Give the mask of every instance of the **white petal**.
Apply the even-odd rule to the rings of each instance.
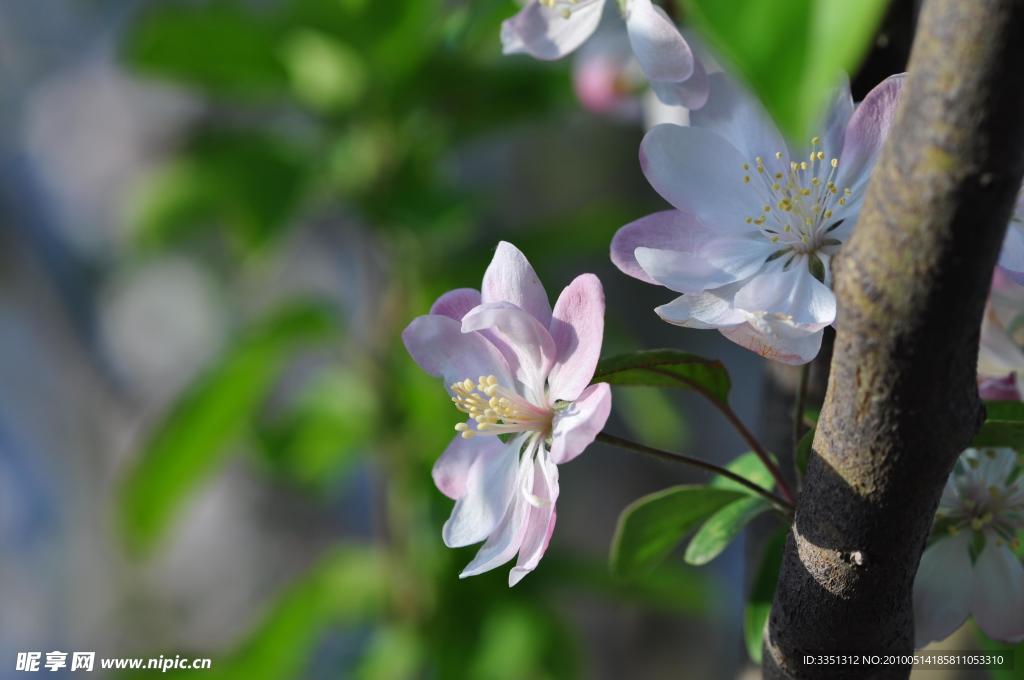
[[[547,328],[541,325],[534,316],[509,303],[492,303],[478,306],[463,318],[462,327],[464,332],[485,330],[495,334],[514,355],[516,362],[513,371],[525,390],[525,396],[535,404],[541,404],[546,380],[556,357],[556,346]]]
[[[733,302],[736,292],[744,283],[735,284],[697,294],[682,296],[665,305],[660,306],[654,310],[666,322],[688,328],[709,329],[732,327],[746,322],[748,315],[744,312],[735,308]]]
[[[507,512],[516,494],[518,469],[520,460],[519,451],[526,437],[520,435],[505,446],[496,449],[488,448],[480,453],[469,469],[463,496],[457,500],[453,512],[443,528],[442,535],[445,545],[449,547],[460,547],[480,542],[492,534]]]
[[[989,533],[986,544],[974,566],[974,580],[971,601],[971,611],[979,627],[989,636],[997,640],[1014,644],[1024,640],[1024,566],[1008,546],[995,544],[995,538]]]
[[[504,54],[525,53],[542,60],[553,60],[558,59],[575,50],[592,34],[599,24],[605,0],[582,0],[576,4],[568,18],[563,16],[561,7],[546,7],[535,0],[531,0],[520,12],[503,23],[501,29],[501,38]]]
[[[515,493],[504,517],[501,522],[472,560],[460,574],[459,578],[464,578],[485,572],[504,564],[514,557],[519,550],[524,540],[530,510],[533,506],[529,503],[522,491],[524,484],[533,473],[532,456],[523,454],[515,479]]]
[[[649,80],[673,81],[678,82],[690,78],[694,70],[694,56],[689,46],[671,19],[661,8],[652,4],[650,0],[632,0],[629,5],[626,23],[629,39],[638,62]]]
[[[1008,448],[998,448],[994,449],[982,449],[978,451],[977,459],[979,463],[975,473],[979,479],[984,482],[985,487],[995,487],[1000,488],[1004,487],[1017,462],[1017,455],[1015,450]]]
[[[491,262],[485,272],[481,289],[481,303],[507,302],[519,307],[532,315],[545,327],[550,323],[551,307],[544,287],[532,266],[522,252],[512,244],[504,241],[498,244]]]
[[[969,533],[963,532],[956,536],[940,539],[924,551],[920,562],[914,584],[913,600],[914,606],[916,648],[921,648],[933,641],[943,640],[959,628],[968,616],[973,585],[973,571],[968,550]]]
[[[496,455],[499,450],[504,448],[504,443],[495,437],[475,437],[471,439],[465,439],[457,433],[433,466],[432,475],[435,484],[440,491],[453,500],[461,498],[465,493],[472,465],[480,455]]]
[[[723,73],[715,73],[708,76],[710,92],[707,104],[690,115],[691,125],[717,133],[739,150],[744,162],[748,162],[753,167],[755,158],[760,156],[769,170],[788,170],[788,150],[783,138],[771,118],[757,99],[743,87]],[[775,158],[775,153],[782,151],[785,157],[780,160]]]
[[[509,587],[514,586],[536,567],[547,548],[555,526],[556,517],[555,506],[559,491],[557,466],[542,455],[538,455],[534,465],[534,475],[533,492],[540,504],[531,507],[523,540],[516,565],[509,573]]]
[[[758,234],[752,234],[753,238],[714,238],[686,252],[639,247],[635,252],[636,261],[648,275],[663,286],[680,293],[699,293],[724,286],[752,276],[761,270],[775,248],[769,241]]]
[[[510,383],[512,374],[506,360],[495,346],[480,333],[462,333],[461,323],[447,316],[433,314],[416,317],[403,332],[402,338],[411,356],[428,374],[444,378],[446,385],[469,378],[474,380],[481,375],[495,375],[503,384]]]
[[[807,330],[819,330],[835,321],[836,305],[834,293],[811,274],[803,257],[792,262],[788,270],[761,273],[751,279],[736,295],[734,302],[736,307],[755,314],[764,313],[778,315]]]
[[[743,165],[747,162],[736,148],[720,135],[709,130],[671,125],[659,125],[650,130],[642,140],[640,152],[641,167],[652,187],[676,208],[694,215],[708,227],[723,235],[749,233],[749,226],[745,222],[746,217],[759,214],[762,208],[758,193],[743,183],[743,176],[752,171],[744,171]]]

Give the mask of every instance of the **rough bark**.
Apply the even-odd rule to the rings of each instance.
[[[984,417],[975,382],[979,329],[991,275],[1024,169],[1024,39],[1024,0],[927,0],[923,9],[899,112],[873,177],[857,229],[834,266],[839,312],[829,385],[793,527],[788,540],[765,647],[765,678],[905,678],[909,667],[827,666],[803,665],[803,655],[856,653],[905,654],[913,651],[912,583],[943,485],[959,453],[968,445]]]

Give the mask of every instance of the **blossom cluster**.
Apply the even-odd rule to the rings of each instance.
[[[754,95],[727,73],[708,68],[668,15],[649,0],[618,0],[633,60],[657,97],[668,106],[685,107],[687,125],[664,124],[651,127],[639,145],[640,170],[670,207],[622,226],[610,244],[610,259],[624,274],[671,291],[676,297],[653,310],[666,323],[689,328],[717,330],[729,340],[772,360],[797,366],[817,357],[825,329],[836,321],[836,299],[832,289],[832,260],[854,233],[876,159],[892,125],[904,82],[902,73],[887,78],[855,105],[847,79],[839,79],[815,133],[804,140],[786,140]],[[402,336],[408,351],[425,371],[442,379],[458,419],[454,437],[433,468],[434,483],[456,504],[441,534],[448,547],[484,544],[460,576],[476,575],[516,559],[508,580],[512,586],[538,566],[555,528],[560,466],[577,457],[599,435],[611,411],[610,386],[592,383],[603,340],[604,297],[600,281],[590,273],[575,278],[551,306],[543,285],[522,252],[502,241],[478,289],[457,289],[441,296],[426,315],[413,319]],[[948,482],[936,522],[936,536],[923,556],[914,594],[919,644],[946,637],[971,614],[989,635],[1008,642],[1024,639],[1024,570],[1019,538],[1024,527],[1024,489],[1016,452],[1010,449],[968,449]],[[1021,198],[1009,228],[981,334],[979,390],[986,399],[1021,399],[1015,376],[1024,363],[1024,202]],[[501,27],[504,51],[552,61],[577,50],[596,31],[606,11],[606,0],[530,0]],[[580,97],[597,107],[617,105],[615,77],[588,73]]]

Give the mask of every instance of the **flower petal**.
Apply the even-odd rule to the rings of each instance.
[[[1009,477],[1013,471],[1017,461],[1017,455],[1015,449],[1005,448],[998,448],[992,449],[987,448],[977,450],[976,456],[978,463],[975,473],[977,478],[984,481],[985,487],[994,487],[1001,488],[1005,486]]]
[[[702,329],[718,329],[736,326],[747,321],[749,315],[741,310],[736,309],[733,304],[736,291],[741,287],[740,283],[701,293],[681,296],[669,303],[658,307],[654,310],[664,321],[683,327]]]
[[[463,318],[462,327],[463,332],[487,330],[494,334],[513,354],[516,363],[512,368],[516,377],[527,392],[526,396],[536,405],[545,403],[543,399],[545,383],[556,356],[555,343],[546,327],[541,325],[536,318],[520,308],[509,303],[491,303],[478,306]]]
[[[974,565],[974,579],[971,597],[971,611],[978,626],[989,636],[997,640],[1013,644],[1024,640],[1024,568],[1019,559],[1007,545],[994,545],[994,537],[990,534],[986,545]]]
[[[713,238],[686,252],[638,247],[635,252],[636,260],[646,273],[658,283],[672,290],[682,293],[700,293],[727,285],[751,277],[763,269],[766,260],[776,248],[764,238]]]
[[[736,148],[715,132],[699,128],[670,125],[657,125],[644,136],[640,150],[640,161],[644,174],[654,189],[676,208],[694,215],[704,224],[720,233],[742,233],[750,230],[744,219],[748,216],[760,214],[761,206],[757,193],[743,184],[745,161]]]
[[[526,529],[516,565],[509,573],[509,587],[514,586],[536,567],[548,547],[556,522],[556,510],[555,505],[559,491],[557,466],[545,456],[538,455],[534,464],[533,492],[540,504],[530,508]]]
[[[620,228],[613,237],[611,245],[611,261],[625,274],[651,284],[658,283],[640,265],[636,260],[635,251],[640,248],[687,252],[692,252],[701,244],[714,237],[714,233],[691,215],[677,210],[668,210],[651,214],[634,221]]]
[[[430,310],[430,314],[447,316],[459,322],[468,311],[481,304],[481,295],[478,290],[467,288],[461,288],[446,292],[435,301]]]
[[[970,534],[965,531],[955,536],[940,539],[924,551],[916,574],[913,591],[916,648],[920,649],[931,642],[945,639],[962,625],[968,616],[974,577],[968,549]]]
[[[494,345],[478,333],[463,333],[459,322],[447,316],[435,315],[426,315],[415,318],[403,332],[402,337],[405,345],[411,356],[428,374],[444,378],[446,385],[468,378],[476,379],[480,375],[494,375],[504,384],[511,384],[512,374],[505,359]]]
[[[634,54],[648,80],[671,81],[675,82],[687,80],[693,74],[695,66],[695,57],[689,46],[670,17],[661,8],[656,6],[649,0],[633,0],[629,4],[626,19],[627,32]]]
[[[438,489],[451,499],[456,500],[465,495],[471,467],[480,455],[493,457],[506,445],[496,437],[477,437],[465,440],[461,435],[456,435],[435,463],[432,470],[432,477]]]
[[[576,399],[591,381],[599,359],[603,340],[605,301],[601,281],[592,274],[583,274],[574,279],[562,292],[555,304],[550,329],[556,350],[556,360],[548,376],[550,399],[571,401]]]
[[[547,294],[536,273],[522,252],[510,243],[502,241],[498,245],[494,256],[484,275],[482,287],[482,303],[507,302],[519,307],[531,314],[545,327],[550,323],[551,309]]]
[[[599,24],[605,0],[582,0],[576,3],[568,17],[563,16],[561,8],[548,7],[535,0],[531,0],[521,11],[502,23],[501,38],[504,54],[525,53],[542,60],[556,60],[576,49],[592,34]]]
[[[529,476],[533,474],[532,455],[524,455],[519,463],[515,484],[516,491],[501,522],[483,545],[474,558],[460,574],[458,578],[465,578],[491,570],[509,561],[519,550],[524,540],[529,512],[532,507],[522,491]]]
[[[666,105],[684,107],[691,110],[701,109],[709,99],[708,75],[701,61],[695,57],[693,74],[684,81],[651,80],[650,84],[657,98]]]
[[[563,464],[573,459],[581,453],[592,443],[607,421],[611,407],[611,391],[608,383],[598,383],[587,388],[576,401],[554,416],[550,457],[555,464]]]
[[[758,100],[747,90],[734,80],[723,73],[715,73],[708,76],[709,97],[706,105],[696,111],[691,112],[690,121],[692,126],[715,132],[730,143],[741,155],[742,161],[753,165],[755,158],[762,157],[766,167],[773,168],[777,164],[782,171],[788,170],[788,152],[784,139],[772,120]],[[785,159],[776,159],[775,154],[780,151],[785,155]]]
[[[442,537],[446,547],[460,547],[480,542],[492,534],[503,519],[519,490],[517,482],[520,464],[519,451],[526,437],[520,436],[499,447],[487,447],[480,451],[469,469],[465,484],[464,493],[456,502],[451,515],[443,526]]]
[[[791,365],[803,365],[814,359],[820,350],[823,334],[822,330],[808,331],[797,328],[784,321],[767,317],[758,319],[751,319],[747,323],[719,330],[723,335],[734,342],[768,359]]]
[[[841,188],[851,188],[855,194],[863,192],[877,156],[892,124],[904,81],[904,74],[897,74],[889,77],[870,91],[853,113],[846,131],[836,183]]]
[[[788,269],[762,273],[752,278],[736,295],[734,301],[735,307],[754,314],[765,313],[776,315],[808,330],[819,330],[835,321],[836,302],[834,293],[810,273],[802,257],[793,262]]]
[[[1017,283],[1024,283],[1024,229],[1019,222],[1020,218],[1016,218],[1008,227],[1000,255],[999,266],[1006,270]]]
[[[978,383],[979,391],[979,396],[984,400],[1009,401],[1020,401],[1022,396],[1016,382],[1016,374],[1011,372],[1005,376],[993,378],[980,378]]]

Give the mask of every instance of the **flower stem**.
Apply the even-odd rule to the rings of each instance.
[[[795,497],[790,487],[783,477],[781,471],[760,442],[746,426],[729,405],[716,399],[711,400],[715,404],[769,471],[789,505],[791,508],[795,503]]]
[[[664,460],[687,464],[729,479],[760,495],[768,500],[774,505],[789,515],[793,512],[793,504],[745,478],[725,468],[703,460],[677,453],[655,448],[603,432],[597,435],[596,440],[624,449],[646,454]]]
[[[804,413],[806,406],[806,400],[809,382],[810,364],[804,364],[801,368],[799,384],[795,397],[793,420],[793,452],[794,470],[797,480],[800,480],[800,471],[797,465],[797,452],[804,433]]]

